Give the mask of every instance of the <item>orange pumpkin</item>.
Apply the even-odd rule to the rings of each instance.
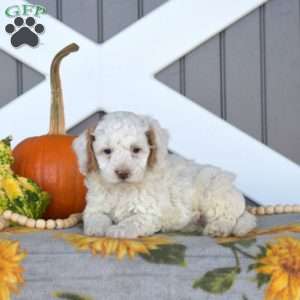
[[[14,171],[24,177],[30,178],[36,182],[46,191],[50,194],[51,198],[50,204],[44,216],[46,218],[65,218],[74,213],[80,212],[84,209],[86,190],[84,184],[84,179],[79,170],[76,156],[72,148],[72,143],[75,136],[66,135],[65,130],[64,110],[61,86],[59,72],[59,68],[61,60],[70,53],[78,50],[80,48],[75,44],[71,44],[62,50],[54,57],[51,67],[51,80],[52,100],[51,105],[50,128],[49,133],[46,135],[28,138],[17,145],[13,151],[15,162],[13,166]]]

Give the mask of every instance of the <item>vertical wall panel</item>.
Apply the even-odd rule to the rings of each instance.
[[[215,37],[204,44],[197,48],[186,56],[185,78],[186,82],[186,96],[190,99],[194,101],[215,114],[220,116],[220,66],[219,43],[219,37]]]
[[[103,0],[103,28],[104,40],[108,39],[122,30],[134,22],[138,19],[138,0]]]
[[[148,14],[148,13],[157,8],[168,1],[169,0],[143,0],[144,15]]]
[[[261,86],[261,119],[262,123],[261,130],[262,128],[261,134],[262,132],[262,142],[266,144],[268,143],[268,127],[267,104],[267,95],[266,80],[267,82],[266,73],[266,29],[265,14],[265,10],[266,6],[262,5],[259,9],[260,32],[260,56]]]
[[[266,72],[267,80],[266,84],[267,90],[268,139],[269,145],[294,160],[300,163],[300,73],[300,61],[299,4],[299,0],[272,0],[266,7]]]
[[[17,96],[17,66],[16,61],[15,59],[4,52],[0,50],[0,108],[4,105],[9,102]]]
[[[97,42],[98,40],[98,13],[99,13],[98,9],[97,0],[63,0],[62,3],[62,21],[77,31],[81,33],[91,39]]]
[[[225,120],[227,119],[227,92],[226,87],[227,89],[226,80],[226,38],[225,31],[221,31],[219,35],[219,44],[220,74],[220,117]]]
[[[156,76],[157,79],[162,82],[169,87],[179,92],[180,92],[180,62],[179,64],[178,60],[163,70],[159,72]]]
[[[257,10],[232,26],[226,31],[226,43],[225,47],[226,69],[226,82],[227,120],[231,123],[259,140],[261,139],[261,104],[260,81],[260,50],[259,11]]]

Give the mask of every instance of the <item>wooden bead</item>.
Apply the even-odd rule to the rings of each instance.
[[[64,228],[70,228],[74,226],[78,223],[78,220],[76,218],[70,217],[64,220]]]
[[[284,208],[284,212],[287,213],[291,213],[292,211],[292,206],[290,205],[285,205]]]
[[[71,227],[71,223],[72,221],[68,218],[63,220],[64,224],[64,228],[68,228]]]
[[[36,222],[36,228],[41,229],[45,229],[46,227],[46,221],[42,219],[38,219]]]
[[[2,221],[0,221],[0,231],[4,229],[5,227],[5,223]]]
[[[13,222],[17,222],[18,218],[19,218],[19,214],[17,213],[13,213],[11,216],[11,221]]]
[[[274,214],[274,206],[267,206],[265,209],[266,213],[270,215]]]
[[[78,218],[74,216],[71,216],[68,218],[70,222],[70,226],[72,227],[79,223],[79,222]]]
[[[55,221],[56,225],[56,229],[62,229],[64,226],[64,221],[61,219],[56,219]]]
[[[71,214],[69,218],[75,218],[78,222],[81,221],[82,217],[82,214],[81,213],[77,213],[75,214]]]
[[[300,213],[300,205],[293,205],[293,212],[296,213]]]
[[[27,218],[26,224],[25,222],[26,227],[33,228],[35,228],[36,222],[37,221],[31,218],[29,218],[28,220]]]
[[[24,225],[25,225],[28,219],[27,217],[23,215],[19,215],[18,219],[16,221],[18,224],[23,226]]]
[[[0,218],[0,231],[6,228],[6,226],[7,228],[9,224],[7,220],[5,220],[1,215]]]
[[[264,215],[265,213],[265,208],[263,207],[258,207],[257,210],[257,214],[260,215]]]
[[[12,211],[8,210],[7,210],[3,213],[3,217],[8,220],[10,220],[12,213]]]
[[[278,214],[282,214],[284,211],[283,205],[276,205],[275,208],[275,213]]]
[[[49,229],[54,229],[56,226],[56,224],[54,220],[50,219],[46,221],[46,228]]]

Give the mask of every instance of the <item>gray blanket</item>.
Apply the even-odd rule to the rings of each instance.
[[[103,238],[90,238],[83,236],[81,226],[69,230],[44,232],[12,228],[0,234],[0,276],[4,282],[0,283],[0,296],[1,300],[1,289],[7,288],[12,299],[27,300],[70,299],[118,300],[123,299],[168,299],[172,300],[203,299],[256,299],[271,299],[272,293],[282,293],[284,299],[284,290],[276,291],[276,279],[272,267],[267,265],[275,262],[284,261],[285,270],[281,265],[277,266],[283,277],[287,274],[299,278],[300,271],[289,268],[300,268],[300,241],[299,236],[300,228],[299,215],[265,217],[260,219],[260,230],[242,240],[232,239],[217,240],[199,235],[162,234],[149,239],[129,240],[110,240]],[[27,251],[27,256],[15,260],[15,273],[19,276],[17,285],[19,290],[18,294],[9,286],[3,274],[12,271],[3,263],[24,252]],[[11,240],[19,242],[10,244],[11,250],[8,259],[1,244]],[[292,245],[286,254],[274,251],[282,244],[284,248],[288,243]],[[280,224],[292,224],[296,225],[288,227],[279,227]],[[286,290],[290,283],[286,282]],[[23,271],[17,265],[23,266]]]

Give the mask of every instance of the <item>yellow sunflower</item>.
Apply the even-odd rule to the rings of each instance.
[[[10,293],[18,293],[20,286],[24,283],[23,272],[24,271],[20,264],[27,254],[19,249],[19,242],[15,241],[4,240],[0,240],[0,300],[10,300]]]
[[[160,245],[172,244],[173,242],[166,237],[162,236],[156,236],[144,237],[136,239],[119,239],[104,237],[91,237],[83,235],[77,234],[59,234],[55,236],[62,238],[70,243],[77,249],[83,251],[89,251],[95,255],[99,254],[102,256],[115,255],[119,260],[123,259],[126,255],[130,258],[134,258],[138,254],[149,254],[151,250],[158,249]]]
[[[261,273],[270,276],[270,280],[265,293],[265,300],[300,300],[300,240],[290,237],[284,237],[278,239],[275,243],[269,244],[266,251],[266,255],[258,259],[258,265],[256,269],[257,273]]]

